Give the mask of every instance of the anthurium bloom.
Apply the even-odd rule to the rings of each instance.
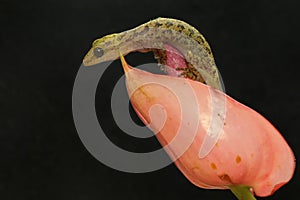
[[[210,189],[231,189],[235,187],[245,186],[251,188],[257,196],[268,196],[278,189],[290,180],[294,172],[295,166],[295,159],[292,151],[284,139],[276,129],[263,117],[258,113],[250,108],[240,103],[223,93],[199,82],[183,78],[178,77],[154,74],[131,67],[126,63],[123,57],[121,57],[123,66],[126,76],[126,83],[131,102],[140,119],[155,132],[159,141],[169,155],[174,161],[176,165],[186,178],[198,187]],[[214,123],[214,119],[210,117],[214,111],[210,98],[210,89],[219,94],[214,97],[226,102],[224,123],[220,131],[222,132],[217,142],[208,154],[204,158],[199,157],[199,152],[208,131],[209,126]],[[176,145],[168,145],[176,136],[178,129],[184,130],[184,135]],[[189,139],[187,148],[183,150],[180,144],[185,142]],[[182,108],[190,110],[187,116],[182,115]],[[156,105],[160,106],[155,109],[151,109]],[[197,123],[193,122],[196,118]]]

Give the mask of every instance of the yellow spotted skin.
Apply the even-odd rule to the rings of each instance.
[[[86,66],[91,66],[103,62],[118,59],[120,54],[125,55],[134,51],[157,50],[164,50],[164,45],[168,44],[176,48],[185,58],[188,64],[188,66],[194,68],[189,71],[198,71],[205,82],[207,84],[220,90],[224,90],[209,44],[207,42],[200,32],[190,25],[180,20],[168,18],[157,18],[132,29],[122,32],[108,35],[94,41],[92,47],[84,58],[83,63]],[[96,55],[95,50],[101,49],[101,55]]]

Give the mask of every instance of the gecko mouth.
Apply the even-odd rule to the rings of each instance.
[[[199,71],[195,68],[188,62],[186,60],[179,50],[178,50],[172,46],[167,44],[164,45],[165,49],[164,50],[158,49],[153,49],[154,56],[155,58],[161,66],[162,69],[167,75],[172,76],[182,77],[197,81],[204,83],[206,83],[205,82]]]

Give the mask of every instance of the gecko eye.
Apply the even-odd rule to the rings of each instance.
[[[102,48],[96,47],[93,51],[94,55],[97,57],[102,57],[104,53],[104,52]]]

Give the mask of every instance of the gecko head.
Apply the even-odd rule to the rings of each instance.
[[[88,52],[84,58],[83,60],[83,64],[86,66],[89,66],[94,65],[99,63],[116,59],[119,56],[118,53],[114,47],[116,46],[115,43],[115,36],[118,34],[112,34],[101,38],[94,41],[92,47]]]

